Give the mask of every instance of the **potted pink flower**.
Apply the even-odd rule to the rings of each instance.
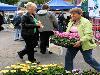
[[[50,42],[60,46],[66,47],[73,46],[74,43],[78,41],[80,37],[79,37],[78,33],[74,33],[66,32],[61,32],[63,33],[56,31],[54,31],[54,35],[52,36],[51,37]]]

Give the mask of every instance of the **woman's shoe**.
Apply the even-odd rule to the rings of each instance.
[[[21,60],[22,58],[23,60],[23,57],[22,52],[17,52]]]

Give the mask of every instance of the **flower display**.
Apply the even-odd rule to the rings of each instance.
[[[51,35],[50,42],[60,46],[67,47],[72,46],[76,43],[74,42],[77,42],[80,38],[78,33],[73,31],[72,33],[68,32],[61,32],[63,33],[56,31],[54,31],[54,35],[52,37]]]
[[[28,63],[23,64],[19,63],[9,66],[5,67],[5,70],[0,70],[0,75],[100,75],[100,73],[94,70],[95,71],[91,70],[87,70],[81,71],[81,69],[75,69],[71,71],[66,71],[62,65],[54,64],[49,64],[45,65],[33,63],[31,63],[28,61],[27,60]]]
[[[66,72],[62,65],[55,64],[51,64],[45,65],[35,63],[31,63],[28,61],[27,60],[25,64],[17,63],[17,64],[5,67],[5,70],[1,70],[0,73],[2,73],[4,75],[65,75],[66,73]]]

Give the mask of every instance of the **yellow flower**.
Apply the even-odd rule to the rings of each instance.
[[[31,66],[31,68],[36,68],[38,66]]]
[[[19,64],[22,66],[28,66],[25,64]]]
[[[47,65],[38,65],[41,67],[47,67]]]
[[[42,69],[40,68],[42,67],[37,67],[38,70]]]
[[[26,64],[25,63],[24,67],[28,67],[30,65]]]
[[[1,70],[1,73],[5,73],[9,72],[9,70]]]
[[[58,66],[58,68],[64,68],[62,66]]]
[[[30,66],[27,64],[22,64],[18,65],[20,67],[18,68],[25,69],[30,69]]]
[[[22,67],[22,69],[30,69],[30,66],[24,66],[26,67]]]
[[[57,64],[53,64],[52,67],[55,66],[57,66]]]
[[[18,69],[20,69],[24,67],[20,65],[19,65],[11,65],[11,68]]]
[[[21,69],[21,71],[28,72],[28,69]]]
[[[15,72],[17,71],[15,70],[10,70],[10,72],[14,73]]]
[[[66,71],[66,73],[72,73],[70,71]]]
[[[18,65],[20,65],[19,61],[17,64]]]
[[[36,65],[38,63],[33,63],[31,64]]]
[[[53,67],[55,65],[51,64],[46,65],[49,67]]]
[[[36,71],[39,73],[43,71],[41,70]]]
[[[11,65],[11,68],[16,68],[17,65]]]
[[[48,68],[43,68],[45,69],[41,69],[44,70],[48,70]]]
[[[31,64],[31,62],[29,61],[24,61],[28,64]]]
[[[2,72],[2,70],[0,70],[0,75]]]
[[[10,69],[12,67],[8,66],[4,68]]]
[[[19,65],[18,66],[17,65],[15,69],[19,69],[23,67]]]

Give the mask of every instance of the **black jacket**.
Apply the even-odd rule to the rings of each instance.
[[[34,35],[34,33],[38,33],[38,28],[40,27],[35,25],[37,24],[34,22],[34,18],[27,12],[26,14],[22,16],[22,22],[21,20],[22,25],[21,23],[22,27],[22,32],[20,33],[27,35]],[[34,28],[36,28],[36,32],[34,32]],[[34,17],[36,16],[34,15],[33,15]]]
[[[0,27],[4,22],[4,20],[2,15],[0,13]]]

